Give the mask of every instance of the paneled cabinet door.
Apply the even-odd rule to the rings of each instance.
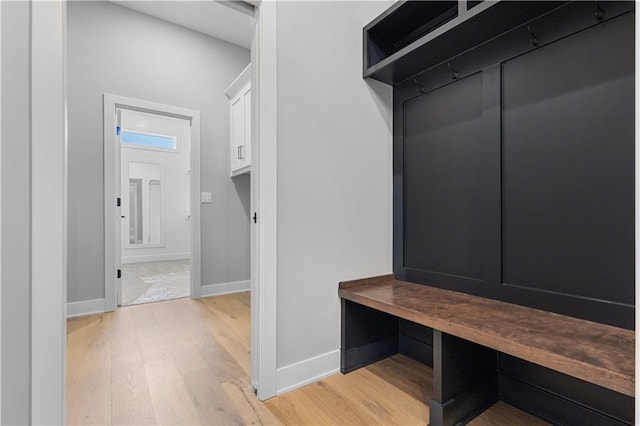
[[[245,111],[244,98],[242,92],[231,100],[230,105],[230,115],[231,119],[230,128],[230,167],[231,175],[234,176],[237,171],[244,166],[242,152],[245,148],[245,120],[244,115]]]
[[[242,72],[230,85],[225,92],[226,97],[230,100],[230,175],[233,177],[241,174],[250,173],[251,163],[251,140],[252,136],[251,125],[251,111],[252,107],[251,96],[251,65],[248,65]]]

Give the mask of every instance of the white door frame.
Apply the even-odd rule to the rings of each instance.
[[[66,2],[50,2],[32,1],[31,6],[31,205],[31,236],[31,256],[31,394],[31,410],[29,422],[33,424],[54,424],[65,421],[66,311],[67,193],[66,72]]]
[[[252,383],[260,399],[264,400],[277,395],[277,335],[276,331],[277,321],[277,125],[277,69],[276,38],[276,2],[265,2],[255,5],[256,23],[251,51],[252,71],[252,130],[251,211],[257,214],[257,224],[252,221],[251,244],[251,302],[252,345],[251,357],[252,363]]]
[[[116,205],[117,198],[122,199],[120,180],[121,157],[119,139],[116,134],[116,109],[124,109],[184,119],[191,123],[190,175],[190,247],[191,269],[190,276],[191,298],[201,297],[201,230],[200,193],[200,112],[184,108],[105,93],[103,97],[104,131],[104,191],[105,267],[105,311],[114,311],[117,307],[117,270],[121,268],[121,254],[122,248],[118,238],[120,230],[121,208]]]

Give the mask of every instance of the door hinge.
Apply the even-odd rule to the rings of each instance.
[[[118,269],[117,272],[117,278],[120,279],[122,275],[122,273],[121,269]]]
[[[116,202],[117,207],[120,207],[121,205],[121,198],[119,197],[117,197]]]
[[[253,222],[256,223],[257,223],[257,212],[254,212],[253,218]]]

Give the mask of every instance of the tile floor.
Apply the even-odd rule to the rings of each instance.
[[[147,303],[186,297],[190,296],[190,260],[178,260],[176,261],[149,262],[122,265],[122,306]]]

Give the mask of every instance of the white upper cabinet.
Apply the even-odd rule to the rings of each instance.
[[[231,177],[246,173],[250,173],[251,163],[251,65],[248,65],[243,71],[231,84],[224,93],[230,101],[230,173]]]

